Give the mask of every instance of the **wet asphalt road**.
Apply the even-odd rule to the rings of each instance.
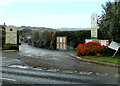
[[[73,51],[59,51],[49,50],[37,48],[24,44],[23,43],[20,47],[20,51],[19,52],[15,52],[3,53],[2,62],[2,66],[13,69],[11,68],[18,68],[16,67],[27,69],[43,71],[50,72],[54,72],[59,75],[59,73],[66,74],[72,75],[77,74],[78,77],[79,75],[81,79],[82,77],[83,79],[82,81],[86,81],[87,79],[88,78],[94,77],[97,81],[98,77],[100,77],[99,81],[100,80],[106,81],[107,83],[111,83],[111,79],[113,82],[113,83],[117,83],[118,81],[118,68],[114,67],[110,67],[108,66],[95,64],[86,62],[82,62],[77,59],[70,56],[71,53],[76,53]],[[7,72],[3,72],[3,77],[15,77],[17,76],[13,74],[9,74],[7,71],[8,74],[5,73]],[[39,84],[40,83],[47,83],[47,80],[43,79],[43,82],[42,79],[41,77],[40,80],[38,78]],[[55,81],[57,83],[59,84],[60,83],[68,83],[70,84],[68,80],[67,82],[64,80],[62,80],[62,82],[60,80],[57,82]],[[21,75],[20,76],[22,81],[23,79],[21,78],[25,76]],[[88,77],[86,77],[86,80],[84,80],[84,77],[85,76],[89,76]],[[30,83],[37,83],[37,81],[34,81]],[[52,81],[49,82],[53,83],[55,79]],[[33,77],[29,78],[31,81]],[[93,83],[91,82],[84,82],[87,83]],[[23,83],[28,83],[27,81]],[[10,70],[9,72],[13,70],[8,69]],[[82,83],[81,80],[79,83]],[[18,74],[17,77],[19,77]],[[101,82],[104,83],[106,83],[105,82]],[[20,77],[18,80],[19,81]],[[37,78],[33,78],[36,79],[37,79]],[[106,78],[107,76],[107,80]],[[113,78],[114,80],[112,80]],[[42,82],[40,82],[41,80]],[[17,83],[19,83],[18,81]],[[109,77],[111,78],[108,78]]]
[[[2,76],[4,77],[3,79],[4,83],[5,81],[12,84],[114,84],[118,83],[118,82],[115,77],[113,79],[112,77],[94,76],[83,75],[77,74],[71,74],[63,73],[53,72],[41,71],[33,69],[26,69],[14,68],[4,67],[4,69],[3,67],[1,71],[0,69],[1,72],[2,70]]]

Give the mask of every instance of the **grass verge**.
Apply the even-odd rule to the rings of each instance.
[[[114,56],[116,57],[108,56],[98,56],[100,57],[96,56],[83,56],[83,58],[97,61],[106,62],[116,64],[120,64],[120,56]]]

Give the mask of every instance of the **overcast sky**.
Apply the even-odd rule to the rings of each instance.
[[[109,0],[3,0],[1,1],[0,2],[0,24],[3,24],[4,22],[8,25],[23,26],[21,25],[32,26],[46,27],[59,28],[63,27],[76,28],[86,28],[91,27],[90,22],[90,17],[92,13],[96,13],[100,15],[102,14],[102,10],[103,10],[101,5],[106,3],[105,2]]]

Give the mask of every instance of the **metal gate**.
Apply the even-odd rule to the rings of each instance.
[[[62,50],[67,50],[67,37],[57,37],[57,49]]]

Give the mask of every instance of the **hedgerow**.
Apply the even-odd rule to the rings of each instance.
[[[84,31],[41,31],[37,30],[39,31],[32,31],[31,34],[31,39],[29,40],[32,40],[27,42],[33,42],[29,44],[31,44],[36,47],[50,49],[56,49],[56,40],[57,36],[66,36],[67,38],[67,46],[69,46],[75,48],[76,48],[78,44],[81,44],[85,42],[85,39],[89,39],[90,37],[90,30],[86,31],[88,30]]]

